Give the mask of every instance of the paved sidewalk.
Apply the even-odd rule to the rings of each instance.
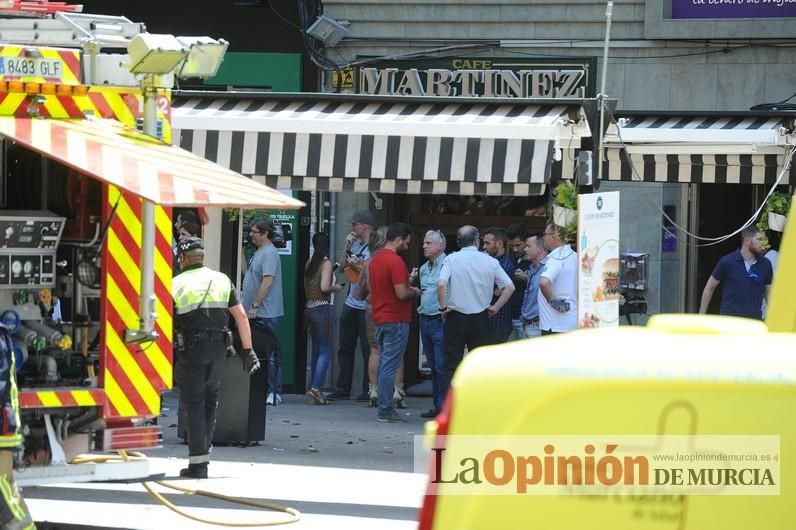
[[[418,415],[431,406],[430,398],[408,398],[409,408],[400,411],[409,421],[405,424],[384,424],[376,421],[376,410],[354,401],[339,401],[327,406],[307,405],[303,396],[286,396],[282,405],[267,408],[266,440],[258,445],[246,447],[227,446],[214,448],[208,481],[174,479],[186,462],[187,448],[177,437],[177,393],[164,395],[164,412],[159,421],[164,433],[164,448],[145,452],[150,459],[150,471],[182,486],[199,488],[234,496],[266,500],[297,508],[302,514],[301,521],[288,527],[297,530],[328,530],[334,528],[350,530],[410,530],[416,527],[417,510],[421,504],[427,479],[425,475],[412,473],[412,437],[423,432],[423,419]],[[159,530],[163,528],[212,528],[205,524],[191,521],[175,514],[156,502],[136,483],[97,483],[93,484],[60,484],[25,488],[25,494],[35,520],[51,522],[46,528],[55,528],[63,524],[79,524],[105,528],[129,528]],[[195,515],[231,522],[272,521],[283,516],[246,507],[234,506],[211,499],[174,492],[157,487],[173,502]]]
[[[249,447],[214,447],[213,460],[338,467],[391,471],[412,472],[412,450],[413,436],[423,434],[424,420],[419,415],[431,407],[431,398],[407,398],[408,409],[397,409],[409,422],[405,424],[384,424],[376,421],[376,409],[352,400],[336,401],[324,406],[306,404],[305,396],[286,395],[282,404],[276,407],[268,406],[266,413],[266,439],[258,445]],[[164,448],[147,452],[148,456],[185,458],[188,449],[177,437],[177,392],[171,392],[164,397],[164,413],[160,420],[164,436]]]

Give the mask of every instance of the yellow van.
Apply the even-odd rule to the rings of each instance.
[[[510,529],[573,530],[735,530],[796,529],[796,228],[785,233],[766,323],[731,317],[687,315],[663,315],[652,318],[647,326],[588,330],[483,348],[466,357],[456,372],[443,412],[426,426],[426,443],[430,446],[428,491],[419,515],[419,530],[506,530]],[[627,473],[629,457],[614,459],[613,446],[630,444],[630,452],[647,464]],[[625,475],[616,474],[618,484],[604,480],[606,471],[609,462],[624,462]],[[563,473],[547,465],[571,465]],[[559,449],[574,440],[576,451]]]

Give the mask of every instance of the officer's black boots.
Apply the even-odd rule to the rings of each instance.
[[[182,477],[200,479],[206,479],[208,476],[208,463],[203,463],[199,464],[191,464],[186,468],[180,470],[180,476]]]

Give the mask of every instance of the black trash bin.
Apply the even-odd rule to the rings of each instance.
[[[240,357],[226,358],[222,375],[216,426],[213,443],[218,445],[233,444],[254,444],[265,439],[267,362],[261,358],[261,369],[249,376],[243,372]],[[187,421],[181,408],[178,415],[178,437],[187,442]]]
[[[248,375],[243,372],[240,358],[238,356],[226,359],[223,372],[217,415],[217,421],[213,444],[253,444],[265,440],[267,361],[260,359],[261,368],[252,375]]]

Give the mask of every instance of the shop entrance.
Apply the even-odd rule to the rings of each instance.
[[[754,212],[759,203],[762,187],[758,185],[730,184],[702,184],[699,188],[697,233],[701,236],[716,237],[733,231],[744,224]],[[708,278],[721,257],[741,247],[741,236],[739,234],[727,240],[715,245],[696,247],[697,267],[696,282],[689,290],[691,294],[690,307],[694,308],[694,312],[698,311],[702,292]],[[718,314],[721,300],[720,292],[716,292],[713,297],[708,312]]]

